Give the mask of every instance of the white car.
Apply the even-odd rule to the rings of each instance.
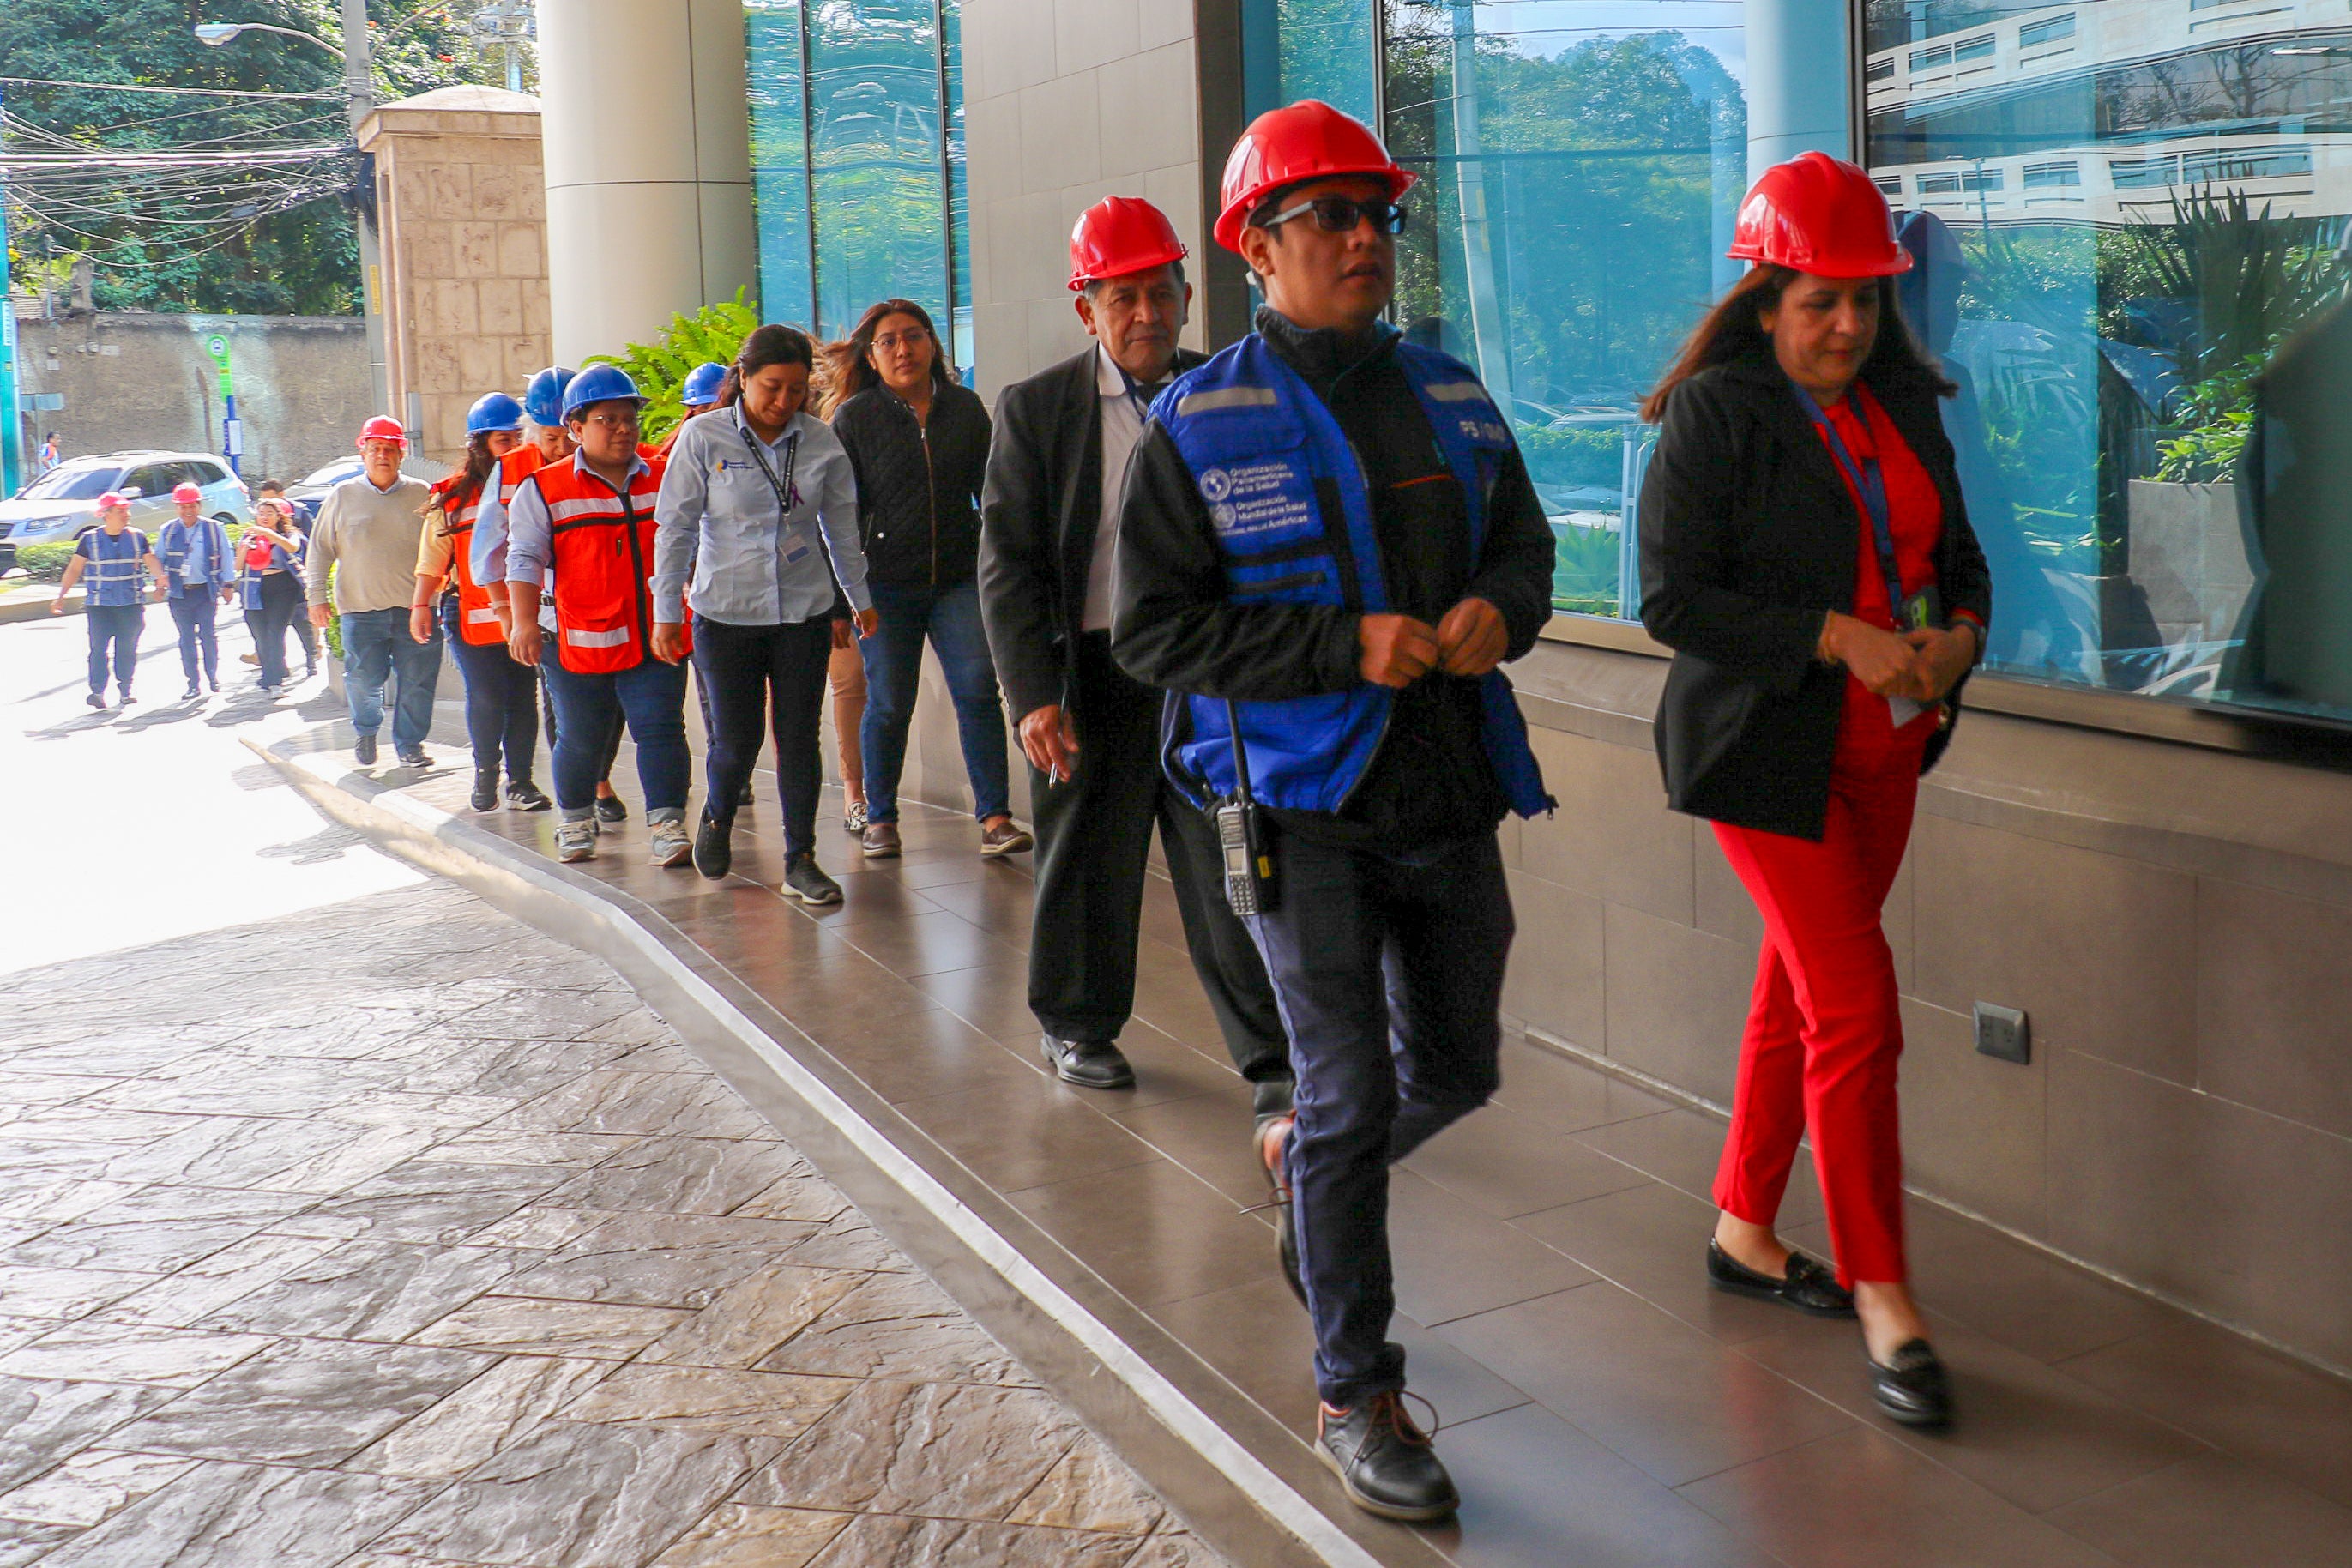
[[[171,494],[181,482],[194,482],[203,493],[204,513],[229,525],[251,521],[251,494],[220,458],[202,453],[138,451],[67,459],[0,505],[0,568],[14,564],[15,551],[22,545],[72,542],[98,522],[92,508],[98,497],[111,489],[131,499],[132,525],[152,535],[175,514]]]

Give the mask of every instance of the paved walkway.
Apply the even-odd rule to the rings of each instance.
[[[1045,1568],[1213,1568],[1216,1559],[710,1073],[606,970],[325,824],[238,740],[299,730],[341,711],[314,684],[277,706],[245,693],[244,632],[223,618],[226,696],[184,706],[167,617],[150,615],[138,708],[100,715],[80,707],[83,628],[78,618],[0,627],[0,773],[30,830],[13,836],[0,913],[0,1568],[629,1568],[1040,1564]]]

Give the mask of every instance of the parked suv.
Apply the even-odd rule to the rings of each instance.
[[[0,505],[0,570],[13,565],[17,546],[73,542],[98,521],[91,509],[98,497],[113,489],[131,499],[132,525],[152,535],[175,513],[170,494],[182,482],[194,482],[202,491],[205,513],[226,524],[251,521],[250,492],[219,458],[201,453],[142,451],[67,459]]]

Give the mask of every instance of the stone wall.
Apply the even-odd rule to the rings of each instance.
[[[439,90],[383,106],[361,128],[362,146],[375,154],[382,243],[391,411],[408,424],[422,456],[453,464],[463,455],[465,412],[484,393],[503,390],[519,395],[528,376],[551,361],[545,236],[545,193],[537,100],[491,88],[469,86]]]
[[[173,315],[141,312],[100,312],[55,320],[20,316],[21,393],[64,395],[64,409],[28,416],[29,452],[52,430],[68,456],[145,448],[215,452],[221,449],[223,412],[217,375],[203,341],[215,331],[226,335],[245,442],[241,469],[248,483],[268,476],[290,480],[352,451],[356,430],[371,411],[366,332],[361,318]]]

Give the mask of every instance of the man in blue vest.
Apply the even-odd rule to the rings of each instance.
[[[1266,963],[1289,1032],[1297,1108],[1261,1139],[1287,1267],[1314,1321],[1319,1452],[1360,1507],[1401,1521],[1443,1519],[1458,1501],[1450,1476],[1402,1405],[1404,1352],[1386,1337],[1394,1300],[1387,1228],[1388,1166],[1487,1099],[1496,1084],[1499,997],[1514,923],[1495,830],[1508,809],[1528,816],[1550,805],[1500,661],[1526,653],[1549,617],[1554,542],[1503,415],[1460,361],[1403,342],[1386,321],[1409,174],[1360,122],[1311,100],[1254,121],[1227,163],[1216,240],[1245,258],[1265,295],[1254,331],[1160,395],[1130,468],[1118,543],[1113,653],[1132,677],[1171,691],[1164,748],[1171,779],[1202,802],[1254,801],[1264,840],[1227,871],[1265,907],[1245,918]]]

